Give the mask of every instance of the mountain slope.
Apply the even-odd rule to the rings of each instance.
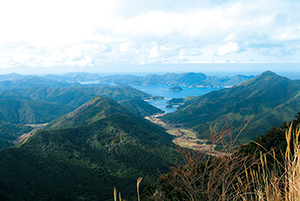
[[[56,118],[73,110],[73,108],[69,106],[59,104],[42,102],[40,101],[24,100],[2,99],[0,102],[0,120],[13,123],[23,123],[27,124],[32,123],[45,123],[53,120]]]
[[[132,117],[133,118],[140,118],[135,114],[133,113],[116,102],[109,98],[105,97],[96,96],[86,103],[82,105],[82,106],[71,112],[49,123],[45,128],[49,129],[68,128],[83,126],[93,123],[98,120],[106,117],[112,114],[118,113],[123,114],[125,114]]]
[[[142,188],[155,181],[160,172],[166,172],[172,161],[179,158],[170,136],[162,129],[107,98],[96,97],[77,110],[68,121],[73,122],[80,118],[87,117],[78,122],[77,127],[52,130],[40,130],[36,132],[24,142],[17,146],[0,151],[0,197],[12,200],[111,200],[114,185],[121,192],[126,200],[135,199],[136,179],[143,176]],[[60,126],[67,125],[72,125],[64,121]]]
[[[80,106],[89,100],[96,95],[109,97],[117,101],[134,98],[143,98],[150,97],[150,95],[128,86],[113,86],[115,87],[107,86],[103,86],[99,87],[80,87],[62,88],[40,87],[32,87],[21,90],[6,90],[0,91],[0,99],[6,98],[15,99],[28,99],[55,103],[64,104],[71,106],[71,107],[76,108]]]
[[[218,122],[219,126],[223,126],[226,122],[225,117],[227,117],[231,128],[233,129],[233,134],[236,135],[243,127],[248,120],[251,119],[249,124],[240,137],[240,142],[246,143],[251,141],[258,135],[265,132],[271,127],[280,125],[282,121],[288,121],[292,120],[294,116],[300,109],[300,80],[290,80],[284,77],[279,76],[272,72],[268,71],[250,80],[241,83],[231,88],[218,90],[194,99],[189,104],[185,105],[175,112],[171,114],[167,114],[161,118],[164,120],[179,124],[183,124],[198,131],[200,137],[204,137],[206,135],[203,127],[203,123],[206,127],[210,124],[214,124]]]
[[[105,83],[127,84],[138,85],[151,85],[160,84],[179,85],[183,85],[187,86],[196,87],[200,85],[204,86],[213,87],[219,87],[231,85],[235,85],[243,81],[253,78],[253,76],[247,76],[237,75],[232,77],[228,77],[220,78],[216,76],[207,76],[202,73],[186,73],[178,74],[172,73],[168,73],[164,75],[157,75],[153,74],[141,77],[134,75],[117,75],[104,77],[100,79],[99,78],[100,82]]]
[[[29,126],[27,126],[20,124],[15,124],[7,122],[1,121],[0,122],[0,149],[10,147],[14,145],[13,142],[16,138],[20,136],[24,133],[27,133],[34,129],[33,128]]]
[[[163,113],[163,111],[151,105],[143,100],[139,99],[126,99],[128,100],[119,101],[118,103],[130,110],[145,117],[145,116],[149,116],[158,113]]]
[[[50,79],[40,77],[36,76],[30,76],[15,80],[11,80],[1,81],[0,84],[0,89],[3,90],[19,89],[23,89],[27,88],[40,86],[53,87],[63,88],[66,87],[75,87],[82,86],[78,83],[68,83],[64,81],[58,81]]]

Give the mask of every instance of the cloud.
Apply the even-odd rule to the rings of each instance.
[[[149,57],[158,57],[159,56],[158,47],[157,46],[153,46],[150,52]]]
[[[126,52],[128,49],[130,45],[130,43],[128,42],[124,42],[126,43],[121,43],[120,46],[119,51],[122,52]]]
[[[209,0],[184,2],[179,0],[147,0],[143,1],[133,0],[116,0],[106,1],[88,0],[84,2],[67,0],[63,1],[54,0],[48,1],[29,0],[25,1],[12,0],[0,2],[0,67],[21,66],[82,65],[97,65],[121,63],[153,63],[158,62],[169,63],[215,61],[227,62],[252,60],[256,62],[265,61],[300,61],[296,55],[300,49],[300,17],[298,10],[300,2],[295,0],[282,0],[244,1]]]
[[[224,45],[219,48],[218,49],[215,55],[220,56],[229,55],[227,54],[235,53],[239,53],[241,49],[239,45],[237,43],[233,42],[228,42],[228,43]]]

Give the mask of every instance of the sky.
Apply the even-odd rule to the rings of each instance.
[[[300,72],[300,0],[188,0],[85,0],[10,0],[0,2],[0,74],[14,72],[27,74],[42,73],[61,73],[75,71],[104,73],[147,72],[158,71],[162,72],[177,71],[257,71],[271,70],[280,71]]]

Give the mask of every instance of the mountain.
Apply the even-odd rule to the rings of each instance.
[[[145,116],[149,116],[158,113],[163,113],[165,112],[151,105],[143,100],[139,99],[126,99],[128,100],[118,101],[118,103],[130,110],[145,117]]]
[[[97,95],[106,96],[113,98],[118,101],[126,99],[136,98],[139,99],[151,97],[150,95],[128,86],[110,86],[88,87],[83,86],[79,87],[63,88],[42,87],[33,87],[21,89],[5,90],[0,90],[0,121],[2,121],[19,124],[20,123],[24,124],[33,123],[44,123],[49,122],[71,111],[80,106],[92,98]],[[0,134],[0,141],[4,141],[0,147],[1,148],[14,145],[11,142],[24,133],[20,132],[16,133],[15,127],[6,127],[3,135]],[[135,105],[135,111],[155,111],[158,109],[153,108],[146,103],[142,104],[141,102]],[[27,86],[28,83],[23,85],[19,81],[19,86]],[[7,136],[15,139],[10,139],[10,142],[7,141]]]
[[[0,84],[0,90],[22,89],[33,87],[45,86],[48,87],[55,87],[62,88],[71,87],[82,86],[78,83],[70,83],[63,81],[58,81],[51,79],[44,78],[37,76],[29,76],[21,79],[15,80],[11,80],[1,81]]]
[[[296,133],[295,132],[300,125],[300,112],[295,116],[296,118],[289,122],[285,122],[283,123],[279,126],[275,126],[270,129],[265,133],[260,136],[259,136],[252,142],[246,145],[242,146],[241,151],[242,152],[248,154],[253,155],[253,153],[256,153],[256,157],[258,158],[260,157],[260,153],[274,153],[276,157],[276,160],[282,164],[284,164],[284,155],[281,154],[286,151],[287,145],[286,138],[286,134],[288,131],[291,125],[292,125],[292,133]],[[269,166],[275,162],[273,157],[269,154],[267,154],[268,162]],[[274,150],[274,152],[271,151]]]
[[[93,73],[94,74],[83,72],[76,72],[72,73],[68,73],[58,76],[60,75],[55,75],[49,74],[43,77],[60,81],[77,82],[82,82],[86,81],[97,80],[101,79],[101,76],[97,74]]]
[[[59,104],[28,100],[1,99],[0,102],[0,120],[3,121],[13,123],[21,123],[25,124],[36,123],[45,123],[53,120],[56,118],[73,110],[73,108],[69,106]]]
[[[217,87],[232,86],[244,81],[251,79],[253,76],[236,75],[232,77],[224,77],[220,78],[216,76],[208,76],[202,73],[195,73],[191,72],[189,73],[180,73],[182,74],[169,73],[162,75],[152,74],[144,76],[130,75],[114,75],[102,77],[96,74],[82,73],[70,73],[59,76],[57,75],[46,75],[45,78],[50,78],[58,81],[79,82],[84,82],[91,81],[93,84],[96,80],[97,83],[104,83],[108,84],[113,83],[117,84],[146,85],[166,84],[171,85],[181,85],[193,87]]]
[[[193,99],[183,106],[179,107],[178,111],[162,116],[162,120],[177,124],[182,124],[195,130],[199,133],[199,137],[202,138],[206,136],[206,131],[209,125],[214,125],[218,123],[220,129],[226,122],[227,117],[234,136],[243,128],[248,120],[252,119],[239,138],[239,143],[247,143],[255,139],[256,136],[266,132],[271,127],[280,125],[282,121],[288,121],[292,120],[294,116],[300,109],[300,80],[290,80],[284,77],[279,76],[269,70],[256,77],[241,83],[231,88],[221,89]]]
[[[132,87],[126,86],[103,86],[99,87],[80,87],[62,88],[40,87],[34,87],[28,88],[21,90],[6,90],[0,91],[0,99],[10,98],[11,99],[25,99],[55,103],[68,105],[74,108],[78,107],[86,102],[96,95],[109,97],[117,101],[134,98],[146,98],[150,97],[150,95],[136,89]]]
[[[137,177],[143,177],[141,189],[147,185],[154,182],[160,173],[167,172],[172,161],[180,159],[174,145],[171,141],[172,137],[165,132],[161,127],[155,125],[136,114],[123,107],[111,99],[103,97],[96,97],[60,120],[56,120],[45,130],[38,130],[25,141],[17,146],[6,149],[0,151],[0,199],[6,200],[112,200],[114,185],[122,193],[122,197],[127,200],[135,200],[136,181]]]
[[[15,80],[21,79],[25,77],[25,76],[15,73],[11,73],[11,74],[0,75],[0,81]]]

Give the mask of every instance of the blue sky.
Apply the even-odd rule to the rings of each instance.
[[[288,64],[281,70],[294,71],[300,71],[300,0],[294,0],[214,0],[210,1],[202,0],[181,1],[177,0],[83,0],[53,0],[49,1],[31,0],[22,1],[11,0],[0,2],[0,74],[10,72],[33,73],[38,72],[61,73],[71,71],[112,72],[128,72],[173,71],[216,71],[220,70],[219,64],[226,64],[226,70],[245,71],[266,70],[263,64],[268,63],[274,64],[283,63]],[[249,70],[249,64],[259,64]],[[218,64],[212,65],[207,69],[206,64]],[[275,71],[283,67],[276,66]],[[231,63],[240,65],[233,65],[229,67]],[[187,64],[183,68],[181,64]]]

